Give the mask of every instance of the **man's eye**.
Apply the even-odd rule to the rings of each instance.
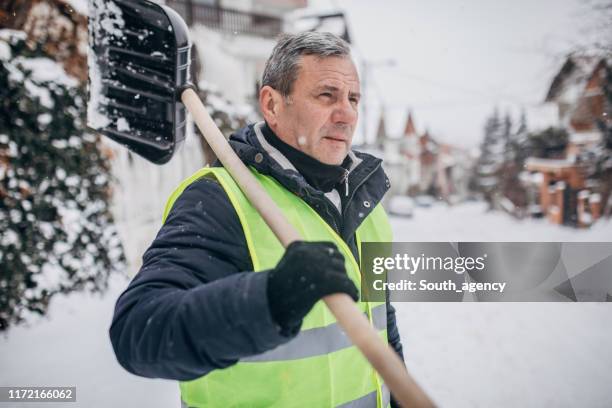
[[[325,97],[329,98],[332,97],[332,94],[327,92],[323,93],[322,93],[319,95]]]
[[[357,105],[359,102],[359,98],[350,98],[351,103],[352,103]]]

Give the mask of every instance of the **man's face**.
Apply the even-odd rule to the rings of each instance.
[[[321,58],[310,55],[302,56],[297,78],[294,83],[291,93],[279,107],[276,126],[271,125],[276,134],[285,142],[324,163],[338,165],[342,163],[350,148],[358,117],[358,106],[360,95],[359,78],[353,62],[348,58],[335,57]]]

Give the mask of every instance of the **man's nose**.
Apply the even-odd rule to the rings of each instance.
[[[353,103],[347,98],[343,98],[338,101],[334,108],[334,111],[332,115],[332,121],[335,123],[340,123],[353,124],[357,121],[358,113],[358,109],[357,104]]]

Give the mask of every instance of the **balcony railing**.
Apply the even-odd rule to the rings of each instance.
[[[234,34],[250,35],[268,38],[274,38],[282,32],[282,19],[272,16],[223,8],[217,6],[198,3],[187,0],[167,0],[166,5],[172,8],[182,16],[188,25],[198,24],[202,24],[208,27],[225,33]]]

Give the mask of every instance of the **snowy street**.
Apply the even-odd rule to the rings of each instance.
[[[612,395],[610,391],[612,359],[612,305],[601,303],[396,303],[406,362],[411,373],[441,407],[608,407],[612,405]],[[100,297],[80,293],[53,300],[48,317],[27,327],[12,328],[0,341],[0,385],[77,386],[77,403],[69,406],[90,407],[131,406],[161,407],[179,406],[178,386],[175,382],[140,378],[126,373],[115,360],[107,333],[115,300],[128,281],[116,275],[106,296]],[[569,241],[612,241],[612,225],[601,223],[591,230],[579,231],[532,220],[519,223],[500,213],[483,213],[483,204],[467,203],[449,209],[444,205],[415,209],[414,218],[392,218],[396,240],[445,241],[457,240],[508,241],[550,240]],[[141,236],[142,242],[131,242],[130,245],[146,246],[153,236]]]

